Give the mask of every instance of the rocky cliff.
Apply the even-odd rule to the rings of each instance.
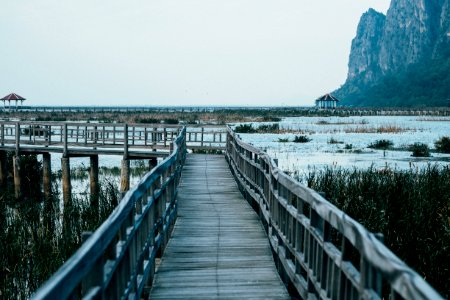
[[[367,90],[382,82],[389,85],[386,79],[407,72],[411,66],[432,60],[446,58],[448,55],[450,27],[450,0],[392,0],[391,4],[386,16],[371,9],[362,16],[357,30],[357,34],[352,43],[351,51],[349,59],[349,68],[347,80],[343,86],[334,93],[343,99],[343,103],[349,105],[367,105],[376,106],[381,103],[367,103]],[[427,100],[421,96],[422,102]],[[419,105],[427,105],[425,102]]]

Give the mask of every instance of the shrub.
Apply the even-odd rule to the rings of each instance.
[[[153,118],[138,118],[134,121],[137,123],[141,123],[150,124],[160,123],[161,122],[157,119]]]
[[[409,146],[409,150],[413,152],[412,155],[414,157],[429,157],[430,155],[430,151],[428,145],[421,143],[414,143],[414,144]]]
[[[166,118],[162,121],[164,121],[164,124],[173,124],[171,125],[179,124],[179,120],[178,119],[170,118]]]
[[[276,124],[266,124],[260,125],[257,129],[258,132],[263,133],[269,133],[278,132],[279,130],[279,124],[275,123]]]
[[[297,143],[306,143],[311,141],[313,139],[311,139],[304,135],[298,135],[300,136],[295,136],[294,141],[292,142]]]
[[[343,147],[347,150],[351,150],[353,147],[353,145],[351,144],[345,144],[345,147]]]
[[[275,123],[276,124],[264,124],[260,125],[256,128],[253,127],[253,124],[242,124],[235,127],[234,130],[237,133],[275,133],[279,131],[279,124]]]
[[[328,144],[342,144],[345,142],[341,141],[340,141],[332,137],[332,139],[331,137],[328,141]]]
[[[277,122],[281,121],[281,118],[273,116],[264,116],[262,119],[262,121],[267,122]]]
[[[287,138],[279,138],[278,141],[280,143],[284,143],[289,142],[289,139]]]
[[[445,153],[450,153],[450,138],[447,136],[441,137],[441,138],[435,142],[435,147],[438,152]]]
[[[242,124],[235,127],[234,130],[237,133],[254,133],[257,131],[253,128],[252,124]]]
[[[388,149],[392,148],[394,144],[393,143],[392,141],[383,139],[382,140],[378,140],[373,143],[369,144],[368,148],[379,149],[385,150]]]

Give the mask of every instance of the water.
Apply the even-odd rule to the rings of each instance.
[[[432,157],[426,158],[419,158],[411,157],[411,151],[376,150],[368,148],[369,144],[382,139],[392,140],[395,148],[405,148],[409,145],[418,142],[427,144],[430,148],[434,150],[434,142],[441,137],[450,135],[450,117],[387,116],[368,116],[356,117],[301,117],[285,118],[279,122],[280,134],[239,134],[244,141],[264,150],[273,158],[277,158],[282,169],[289,172],[307,172],[308,168],[330,166],[338,166],[346,168],[367,168],[372,165],[378,168],[388,167],[398,169],[419,168],[431,163],[450,165],[450,154],[432,153]],[[312,140],[308,143],[278,142],[279,139],[288,138],[291,142],[296,135],[305,134]],[[343,143],[337,144],[329,144],[331,138]],[[351,145],[351,149],[346,149],[346,145]]]

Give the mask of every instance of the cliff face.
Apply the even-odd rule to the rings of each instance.
[[[379,56],[379,64],[384,74],[397,71],[402,69],[409,64],[415,63],[424,58],[431,57],[437,40],[438,23],[440,19],[442,4],[440,0],[393,0],[387,14],[386,19]]]
[[[351,51],[349,59],[349,68],[347,80],[343,86],[335,92],[337,96],[344,99],[343,104],[354,104],[352,98],[356,94],[363,92],[368,88],[380,82],[384,77],[407,70],[408,66],[439,57],[444,53],[448,52],[450,36],[450,0],[392,0],[391,4],[386,16],[371,9],[362,16],[357,30],[357,34],[352,43]]]
[[[381,74],[381,70],[379,64],[379,56],[381,44],[381,39],[386,19],[384,15],[371,9],[362,16],[358,27],[356,36],[352,42],[352,44],[349,62],[348,80],[352,80],[360,76],[364,84],[370,83],[377,79]]]

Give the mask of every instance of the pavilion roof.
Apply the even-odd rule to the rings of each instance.
[[[315,100],[317,101],[315,102],[320,101],[334,101],[339,102],[339,100],[335,97],[332,95],[328,93],[329,94],[326,94],[322,96]]]
[[[14,93],[12,93],[8,95],[0,99],[0,100],[4,101],[7,100],[5,101],[18,100],[26,100],[25,98],[21,97],[21,96]]]

